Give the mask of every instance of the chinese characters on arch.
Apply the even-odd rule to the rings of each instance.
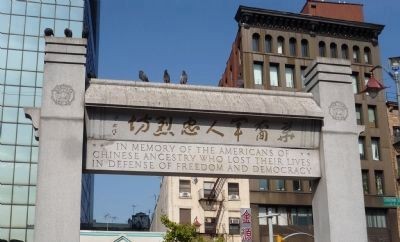
[[[219,114],[166,111],[149,111],[139,110],[109,111],[105,114],[95,110],[88,110],[90,119],[88,125],[87,156],[85,169],[95,171],[109,171],[142,174],[151,172],[162,175],[171,175],[178,174],[207,176],[212,175],[238,177],[281,177],[316,178],[320,177],[319,156],[319,134],[321,122],[317,120],[278,118],[274,117]]]
[[[319,144],[319,129],[320,125],[318,121],[305,119],[282,119],[270,117],[256,117],[236,116],[228,117],[225,115],[199,114],[164,112],[149,112],[139,110],[113,114],[109,113],[106,121],[98,120],[90,120],[94,125],[104,131],[99,137],[90,137],[96,139],[119,140],[174,142],[205,143],[220,144],[249,145],[296,148],[317,148]]]

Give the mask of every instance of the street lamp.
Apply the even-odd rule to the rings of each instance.
[[[370,70],[371,76],[366,84],[366,85],[365,89],[360,93],[367,93],[371,98],[375,98],[381,90],[385,89],[386,87],[379,81],[374,77],[374,70],[378,68],[382,68],[383,67],[379,65],[374,67]]]
[[[400,110],[400,90],[399,77],[400,61],[400,57],[390,57],[389,59],[389,63],[391,71],[392,72],[386,71],[391,78],[395,81],[396,86],[397,104],[398,110]],[[393,145],[396,150],[399,151],[400,147],[400,141],[399,137],[395,135]]]
[[[396,90],[398,105],[399,108],[400,106],[400,98],[399,100],[400,92],[399,77],[400,61],[400,57],[390,57],[389,60],[390,67],[392,71],[393,72],[388,72],[389,76],[395,81],[396,85]]]
[[[277,213],[272,213],[272,209],[270,207],[268,210],[268,214],[266,215],[260,216],[257,218],[267,218],[268,222],[269,230],[269,242],[273,242],[273,231],[272,218],[281,215]]]

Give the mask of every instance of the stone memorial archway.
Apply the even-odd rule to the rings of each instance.
[[[92,79],[86,81],[85,68],[86,39],[48,38],[47,36],[42,109],[25,109],[31,117],[40,137],[37,197],[35,229],[35,241],[79,241],[80,195],[82,170],[86,172],[136,174],[232,177],[248,178],[271,177],[316,179],[316,185],[313,196],[313,208],[315,239],[320,242],[347,241],[367,241],[365,218],[357,144],[358,137],[352,88],[350,63],[344,60],[319,59],[308,69],[306,85],[307,93],[193,86]]]

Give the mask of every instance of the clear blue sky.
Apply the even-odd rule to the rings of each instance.
[[[138,80],[138,70],[144,70],[152,82],[161,82],[164,69],[168,69],[173,83],[177,83],[182,70],[186,70],[189,76],[189,83],[199,85],[217,85],[225,66],[237,29],[237,24],[234,18],[237,8],[241,5],[292,12],[296,13],[300,11],[306,0],[265,0],[261,1],[251,0],[244,1],[232,0],[130,0],[101,0],[99,78]],[[132,212],[132,205],[135,205],[135,213],[141,211],[146,213],[154,208],[155,198],[159,190],[160,178],[156,177],[104,175],[95,175],[95,197],[94,218],[98,221],[104,221],[104,214],[109,213],[117,218],[116,222],[126,222]],[[385,66],[387,58],[391,56],[400,56],[400,0],[348,0],[347,2],[364,4],[364,15],[367,22],[382,24],[386,26],[380,37],[381,59]],[[393,82],[386,76],[385,81],[386,85],[393,87]]]

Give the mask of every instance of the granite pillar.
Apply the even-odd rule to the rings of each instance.
[[[44,76],[42,104],[40,113],[39,132],[40,137],[37,191],[34,241],[38,242],[47,241],[62,242],[79,241],[80,231],[81,184],[84,124],[84,104],[86,49],[86,39],[46,37]]]
[[[358,134],[356,120],[354,95],[352,87],[350,62],[346,60],[322,58],[318,58],[306,71],[306,90],[314,95],[314,98],[324,112],[324,122],[321,133],[320,145],[321,177],[315,186],[312,204],[313,208],[314,234],[316,242],[340,242],[344,241],[361,242],[367,242],[367,234],[363,193],[362,188],[361,169],[358,150]]]

